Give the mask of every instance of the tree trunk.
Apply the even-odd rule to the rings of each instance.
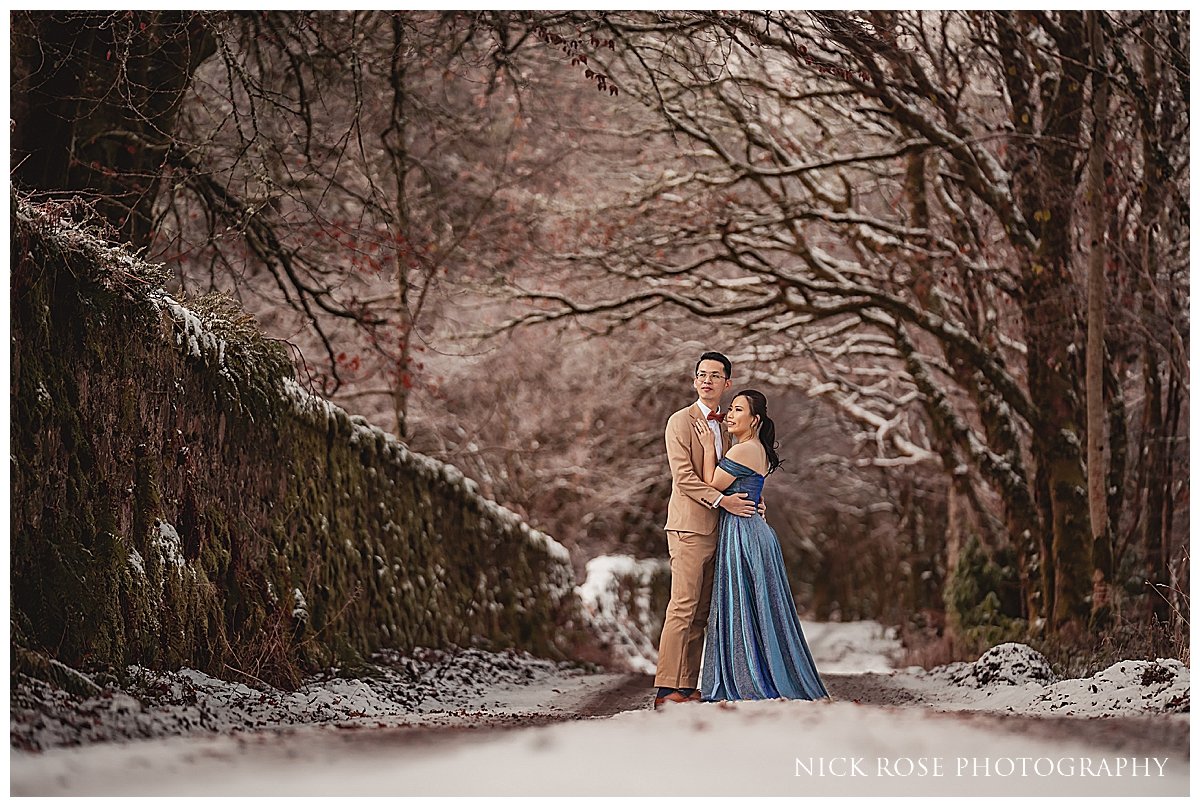
[[[391,157],[393,177],[395,185],[395,206],[394,225],[397,245],[395,261],[396,273],[399,344],[393,400],[397,436],[405,441],[409,436],[407,413],[412,379],[409,367],[411,359],[414,324],[411,312],[409,273],[409,261],[412,256],[411,229],[406,185],[410,162],[408,150],[405,38],[403,22],[397,17],[392,17],[393,44],[390,80],[393,95],[391,121],[381,138]]]
[[[1170,581],[1164,516],[1168,497],[1166,419],[1164,413],[1162,371],[1158,347],[1153,338],[1146,338],[1144,350],[1143,376],[1145,392],[1143,428],[1143,462],[1146,469],[1144,530],[1142,536],[1149,584],[1156,589],[1149,598],[1154,618],[1164,623],[1169,619],[1170,607],[1165,598]],[[1156,316],[1153,279],[1159,273],[1157,239],[1161,221],[1161,197],[1149,184],[1142,196],[1141,212],[1142,264],[1139,283],[1143,306],[1143,316],[1152,322]],[[1146,26],[1143,53],[1147,102],[1153,108],[1157,104],[1160,82],[1158,75],[1157,39],[1153,26]],[[1143,159],[1147,167],[1158,165],[1154,145],[1159,133],[1143,129]],[[1156,172],[1153,176],[1157,179],[1162,177]]]
[[[1024,268],[1022,308],[1028,334],[1027,361],[1030,396],[1037,412],[1033,428],[1032,452],[1038,468],[1038,488],[1049,500],[1041,505],[1048,514],[1049,557],[1042,562],[1053,569],[1053,610],[1048,613],[1050,629],[1080,632],[1090,616],[1092,542],[1081,441],[1085,416],[1076,383],[1081,367],[1079,349],[1084,346],[1078,316],[1078,290],[1071,273],[1075,171],[1082,122],[1083,86],[1087,79],[1087,54],[1082,13],[1062,12],[1063,51],[1056,67],[1062,70],[1056,81],[1049,77],[1040,84],[1044,122],[1041,135],[1026,147],[1031,153],[1021,158],[1022,164],[1035,159],[1037,168],[1022,173],[1018,192],[1039,242]]]
[[[987,444],[995,454],[1001,456],[1013,475],[1024,481],[1016,484],[1007,478],[998,482],[990,469],[978,469],[1000,496],[1004,518],[1004,533],[1016,556],[1021,589],[1022,615],[1027,618],[1036,613],[1037,590],[1041,581],[1033,574],[1037,549],[1036,537],[1041,529],[1021,457],[1018,437],[1000,396],[983,378],[972,362],[953,346],[943,344],[945,356],[957,384],[968,392],[979,413]],[[925,157],[917,153],[909,158],[905,179],[905,189],[912,206],[913,226],[920,230],[929,230],[931,226],[925,174]],[[928,259],[920,259],[913,277],[912,292],[923,308],[940,316],[947,314],[941,298],[933,292],[934,282]],[[925,409],[935,427],[934,434],[951,447],[958,436],[943,415],[943,410],[931,388],[922,390]],[[958,464],[956,450],[939,449],[945,469],[951,472],[951,484],[965,495],[970,494],[971,477],[952,473]],[[931,245],[927,239],[917,237],[916,244],[928,249]],[[910,362],[915,360],[915,355],[902,346],[902,352]],[[980,521],[988,522],[988,515],[981,506]]]
[[[180,103],[198,66],[216,52],[216,44],[198,11],[55,12],[14,12],[12,16],[13,112],[12,155],[13,181],[19,187],[65,199],[77,195],[94,203],[96,211],[116,229],[119,238],[141,248],[152,238],[153,206],[158,192],[162,165],[173,136]]]
[[[1106,413],[1104,397],[1105,331],[1106,296],[1105,291],[1105,150],[1107,146],[1107,125],[1108,83],[1103,38],[1096,11],[1087,11],[1087,24],[1091,49],[1093,130],[1088,159],[1088,183],[1090,250],[1088,258],[1086,375],[1088,500],[1093,542],[1092,549],[1093,564],[1091,616],[1094,629],[1108,623],[1111,610],[1109,589],[1113,577],[1111,536],[1108,527],[1105,462],[1105,427]]]

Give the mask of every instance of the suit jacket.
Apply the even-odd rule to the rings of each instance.
[[[706,534],[716,532],[719,511],[712,506],[721,493],[703,482],[701,477],[703,470],[703,446],[693,427],[695,420],[705,421],[705,417],[697,402],[675,413],[668,419],[665,434],[666,447],[672,480],[672,488],[668,506],[666,530]],[[723,452],[728,450],[733,442],[723,423],[720,428]]]

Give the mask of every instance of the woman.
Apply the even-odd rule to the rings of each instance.
[[[714,582],[701,675],[704,701],[782,698],[812,700],[830,697],[817,671],[801,629],[776,534],[760,515],[744,518],[721,513]],[[775,426],[768,416],[765,395],[749,388],[736,394],[725,417],[726,428],[737,441],[718,463],[712,430],[700,421],[694,425],[704,447],[704,481],[727,494],[745,492],[755,503],[760,499],[766,476],[781,464],[775,449]]]

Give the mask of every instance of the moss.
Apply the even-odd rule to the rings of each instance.
[[[49,683],[67,692],[82,698],[92,697],[100,693],[101,689],[94,681],[72,669],[40,653],[15,645],[12,650],[12,671],[14,675],[20,674]]]

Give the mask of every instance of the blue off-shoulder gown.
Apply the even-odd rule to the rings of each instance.
[[[829,697],[804,638],[787,577],[777,535],[761,516],[737,517],[721,511],[712,596],[701,675],[703,701],[775,699],[779,698],[813,700]],[[722,457],[717,466],[736,478],[724,494],[746,493],[751,501],[759,502],[766,477],[732,460]]]

